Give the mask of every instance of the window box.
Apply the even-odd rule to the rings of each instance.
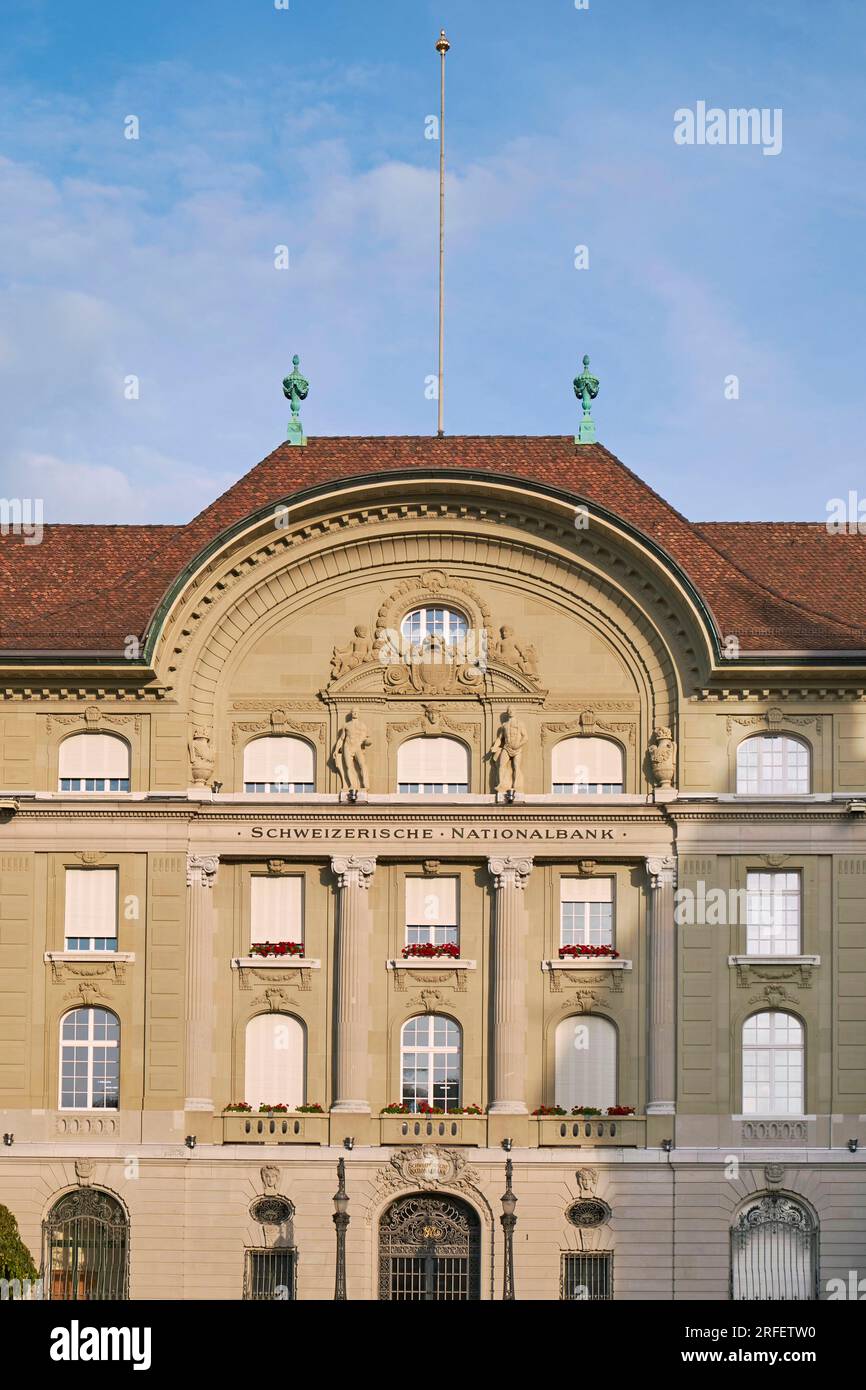
[[[223,1113],[223,1144],[293,1144],[324,1145],[328,1143],[330,1118],[328,1114],[314,1114],[294,1111],[286,1113]]]
[[[646,1148],[646,1121],[644,1116],[631,1116],[570,1117],[532,1116],[532,1123],[537,1125],[537,1147],[601,1147]]]
[[[380,1116],[380,1140],[383,1145],[430,1144],[487,1146],[487,1116],[446,1114],[434,1116],[424,1116],[417,1114]]]

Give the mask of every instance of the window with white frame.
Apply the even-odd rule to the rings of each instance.
[[[747,872],[747,954],[782,956],[799,954],[801,949],[801,877],[799,872],[755,872]]]
[[[305,1101],[306,1040],[304,1026],[296,1017],[282,1013],[269,1013],[255,1016],[247,1024],[245,1034],[245,1084],[244,1099],[256,1110],[262,1105],[284,1104],[294,1110]]]
[[[67,1013],[61,1021],[60,1066],[60,1109],[117,1109],[119,1105],[119,1020],[112,1012],[99,1008],[80,1008]]]
[[[250,879],[251,899],[251,945],[279,942],[294,942],[302,944],[304,940],[304,922],[303,899],[304,880],[302,875],[270,876],[255,874]]]
[[[802,1023],[792,1015],[781,1011],[768,1011],[751,1015],[743,1025],[742,1065],[743,1069],[743,1114],[765,1116],[788,1115],[802,1115],[804,1107],[804,1032]]]
[[[555,1037],[555,1103],[568,1111],[577,1106],[587,1106],[604,1110],[617,1104],[617,1034],[615,1026],[608,1019],[584,1015],[565,1018],[557,1027]]]
[[[248,793],[311,793],[315,791],[315,761],[313,747],[304,740],[285,735],[277,735],[254,739],[244,749],[244,790]]]
[[[562,794],[622,794],[624,784],[623,753],[619,745],[610,739],[586,736],[564,739],[554,747],[552,755],[552,792]]]
[[[574,878],[562,877],[560,881],[560,946],[585,945],[613,945],[613,879],[609,877],[587,878]]]
[[[74,869],[65,870],[64,941],[66,951],[117,951],[118,881],[118,869]]]
[[[459,936],[458,899],[458,879],[454,877],[407,877],[405,881],[405,945],[457,945]]]
[[[447,1111],[459,1108],[461,1089],[461,1030],[456,1022],[444,1016],[427,1014],[410,1019],[403,1026],[401,1037],[402,1101],[413,1113],[425,1106]]]
[[[403,618],[401,625],[401,635],[405,644],[418,645],[430,637],[438,637],[449,647],[464,648],[468,632],[468,624],[464,615],[452,609],[444,607],[422,607],[412,611]]]
[[[763,795],[805,794],[811,791],[810,748],[801,740],[782,735],[755,735],[744,740],[737,749],[737,793]]]
[[[469,788],[469,751],[463,743],[453,738],[420,736],[404,742],[398,750],[398,792],[403,793],[454,794],[467,793]]]
[[[130,788],[130,750],[128,744],[120,737],[108,734],[84,733],[70,736],[59,745],[59,791],[108,792],[128,792]]]

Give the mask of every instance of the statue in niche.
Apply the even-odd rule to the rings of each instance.
[[[214,757],[211,739],[207,729],[198,727],[193,729],[192,734],[188,742],[188,749],[193,786],[207,786],[214,768]]]
[[[648,753],[654,783],[657,788],[663,789],[672,788],[675,773],[676,755],[676,745],[672,737],[671,729],[661,726],[652,732]]]
[[[342,649],[334,647],[331,663],[332,679],[336,679],[348,672],[373,660],[373,642],[367,625],[359,624],[354,627],[354,636],[348,647]]]
[[[344,790],[368,790],[368,770],[366,756],[364,750],[371,745],[367,727],[360,718],[358,710],[353,708],[346,717],[346,724],[338,733],[332,752],[332,757],[341,779]]]
[[[522,756],[524,747],[528,741],[528,733],[524,724],[515,717],[511,709],[506,709],[496,738],[490,750],[490,755],[495,763],[497,772],[496,787],[498,792],[523,790]]]

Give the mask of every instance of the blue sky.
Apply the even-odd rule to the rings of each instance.
[[[571,384],[585,350],[602,384],[595,410],[600,440],[693,519],[824,519],[828,498],[866,491],[866,410],[863,386],[866,6],[860,0],[594,1],[582,12],[569,0],[370,0],[292,0],[286,12],[269,0],[3,1],[0,32],[0,487],[4,496],[43,496],[47,520],[184,521],[283,439],[288,412],[280,382],[297,350],[312,390],[302,415],[309,435],[434,433],[436,409],[424,386],[436,363],[437,144],[424,138],[425,118],[438,110],[437,30],[449,30],[449,204],[446,429],[451,434],[574,433],[579,415]],[[677,146],[673,112],[697,105],[782,109],[783,150],[770,158],[758,146]],[[589,270],[574,269],[574,246],[589,246]],[[290,269],[274,269],[274,247],[289,246]],[[140,139],[124,139],[126,116],[139,117]],[[139,399],[124,399],[124,378],[139,378]],[[739,377],[739,400],[725,399],[725,379]]]

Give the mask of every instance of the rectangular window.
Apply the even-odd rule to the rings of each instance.
[[[585,1301],[606,1301],[612,1299],[612,1268],[613,1256],[611,1252],[569,1252],[562,1255],[561,1284],[561,1296],[562,1300]]]
[[[801,950],[801,878],[799,872],[748,872],[747,880],[747,954],[782,956],[799,954]]]
[[[118,869],[67,869],[65,875],[65,921],[64,925],[65,947],[67,951],[117,951]]]
[[[244,1277],[244,1301],[276,1301],[295,1300],[296,1250],[292,1248],[282,1249],[246,1250]]]
[[[613,945],[613,878],[560,878],[560,945]]]
[[[303,901],[303,879],[302,875],[280,876],[254,875],[251,879],[251,945],[275,942],[296,942],[302,944],[304,940]]]
[[[405,945],[457,945],[459,940],[458,895],[458,881],[456,877],[407,877],[405,884]]]

